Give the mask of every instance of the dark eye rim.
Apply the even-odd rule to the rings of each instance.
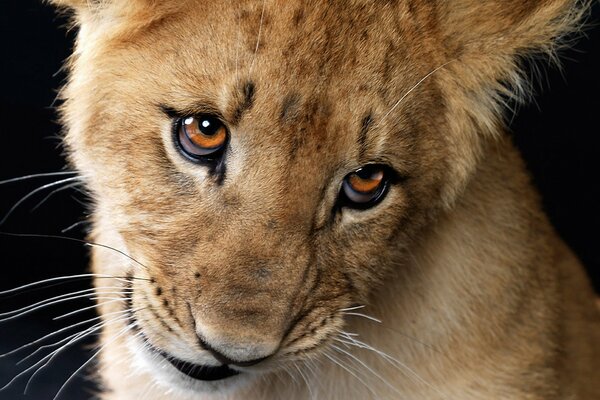
[[[188,160],[194,163],[204,165],[212,165],[221,160],[225,152],[229,145],[230,136],[230,132],[226,124],[220,116],[210,113],[201,113],[193,115],[181,115],[173,118],[172,133],[172,140],[177,151]],[[197,119],[203,117],[207,116],[218,120],[226,130],[226,138],[224,143],[215,151],[209,154],[199,155],[191,153],[182,146],[179,132],[185,119],[192,117]]]
[[[398,175],[389,165],[374,163],[369,163],[345,175],[339,190],[338,199],[338,209],[347,208],[362,211],[372,208],[380,203],[384,200],[392,185],[392,184],[398,180]],[[364,168],[377,168],[382,170],[384,174],[384,178],[374,197],[367,202],[361,203],[352,201],[346,194],[344,190],[344,183],[349,176]]]

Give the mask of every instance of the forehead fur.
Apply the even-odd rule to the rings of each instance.
[[[311,132],[319,132],[319,119],[336,128],[336,120],[351,118],[355,130],[374,116],[387,121],[394,129],[411,124],[409,115],[427,114],[419,103],[443,98],[447,127],[445,147],[456,156],[449,168],[456,188],[460,190],[476,163],[480,144],[479,133],[498,133],[501,95],[510,95],[522,85],[518,67],[519,58],[533,51],[550,51],[560,39],[578,23],[588,2],[565,0],[510,1],[510,5],[501,0],[401,1],[374,2],[369,0],[333,1],[319,7],[316,2],[271,0],[239,1],[180,1],[122,0],[84,1],[66,0],[58,3],[73,7],[80,32],[72,63],[73,77],[65,93],[67,98],[77,98],[77,104],[67,102],[64,115],[72,128],[91,118],[101,118],[103,113],[121,113],[111,103],[129,104],[130,110],[139,105],[141,113],[148,113],[148,102],[161,103],[191,112],[195,103],[210,104],[233,115],[240,112],[247,87],[260,90],[255,110],[267,110],[277,98],[277,111],[272,109],[259,120],[294,124],[302,116],[311,115]],[[416,119],[422,124],[439,125],[438,115]],[[406,94],[411,94],[410,101],[395,105]],[[85,109],[86,95],[92,109]],[[326,88],[328,96],[318,94]],[[104,86],[96,86],[100,77]]]
[[[589,7],[589,0],[533,0],[487,1],[469,0],[429,1],[417,0],[376,2],[372,0],[334,1],[319,7],[316,2],[302,2],[271,0],[238,1],[148,0],[54,0],[53,4],[73,10],[75,23],[81,27],[78,43],[78,54],[89,50],[99,55],[102,49],[134,42],[143,36],[187,15],[193,25],[163,30],[160,42],[190,41],[194,38],[205,41],[210,40],[230,48],[235,40],[243,40],[246,51],[260,51],[266,42],[264,31],[262,40],[254,40],[263,28],[267,29],[273,16],[289,13],[287,33],[306,35],[314,45],[290,49],[283,57],[292,58],[304,55],[318,61],[321,65],[335,69],[337,63],[348,63],[341,55],[352,54],[356,57],[368,57],[380,51],[383,43],[387,44],[390,65],[404,65],[406,69],[413,69],[416,60],[432,69],[446,63],[443,69],[458,72],[449,75],[460,76],[460,81],[453,82],[465,93],[476,93],[477,101],[484,103],[497,114],[498,94],[514,96],[524,84],[518,67],[520,58],[534,52],[552,53],[568,33],[577,29],[585,12]],[[482,127],[488,131],[490,121],[485,121]],[[323,44],[335,43],[326,50]],[[304,75],[315,72],[307,68]],[[210,20],[205,19],[206,14],[212,16]],[[403,53],[395,50],[403,47]],[[328,53],[315,53],[324,50]]]

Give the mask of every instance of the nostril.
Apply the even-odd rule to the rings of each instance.
[[[233,365],[243,367],[247,367],[255,365],[261,362],[269,357],[271,355],[255,359],[241,361],[232,359],[218,351],[211,346],[207,343],[201,338],[199,338],[200,346],[209,352],[215,359],[223,364],[228,365]]]

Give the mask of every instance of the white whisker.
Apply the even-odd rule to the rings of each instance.
[[[358,316],[378,323],[381,323],[382,321],[376,318],[365,314],[359,313],[349,312],[345,312],[344,315]]]
[[[29,387],[37,375],[50,364],[53,360],[58,354],[58,353],[49,359],[31,375],[26,384],[24,391],[25,393],[28,391]],[[109,324],[99,324],[93,331],[89,332],[75,340],[77,341],[90,335],[95,332],[99,331],[104,326]],[[112,322],[120,322],[127,319],[127,316],[117,320],[113,320]]]
[[[99,293],[94,293],[95,289],[88,289],[57,296],[39,302],[22,308],[18,310],[11,311],[6,313],[0,314],[0,316],[11,315],[4,318],[0,318],[0,322],[4,322],[16,319],[53,305],[84,298],[93,299],[94,296]],[[105,294],[118,294],[122,293],[121,291],[117,292],[114,291],[102,293]]]
[[[257,57],[261,39],[262,30],[264,21],[264,17],[266,4],[266,0],[263,0],[262,7],[260,22],[259,27],[255,49],[252,61],[249,70],[249,74],[251,74]]]
[[[102,327],[103,323],[94,325],[94,326],[76,334],[70,336],[71,339],[65,344],[59,348],[50,353],[34,364],[18,374],[14,377],[4,386],[0,390],[1,391],[7,388],[14,382],[19,378],[44,363],[40,369],[48,365],[54,358],[60,354],[65,350],[72,345],[76,343],[80,340],[97,331]],[[65,342],[64,338],[61,342]],[[112,320],[111,323],[116,321]],[[122,318],[128,318],[128,316]]]
[[[61,230],[61,233],[66,233],[78,227],[87,223],[89,223],[89,221],[85,220],[81,221],[79,221],[74,223],[67,227]]]
[[[58,299],[62,299],[70,296],[74,296],[86,293],[93,294],[94,288],[90,288],[86,289],[55,296],[23,307],[16,310],[8,311],[9,312],[0,313],[0,317],[4,317],[9,316],[23,312],[34,308],[38,306],[46,304]],[[0,322],[4,321],[0,318]]]
[[[126,297],[121,297],[117,298],[91,298],[95,300],[97,299],[108,300],[101,303],[86,307],[73,311],[69,312],[53,318],[54,321],[58,321],[83,312],[93,309],[97,308],[97,307],[106,305],[121,301],[126,301],[129,299]]]
[[[314,394],[312,390],[312,386],[309,379],[305,375],[302,370],[301,367],[294,363],[295,364],[291,364],[294,365],[306,386],[309,393],[310,398],[313,399],[315,398]]]
[[[68,275],[50,278],[30,283],[11,289],[3,291],[0,291],[0,296],[4,296],[9,295],[28,289],[38,286],[43,285],[50,283],[70,281],[81,280],[89,278],[115,279],[120,281],[129,282],[132,280],[149,280],[145,278],[131,277],[120,277],[111,275],[101,274],[89,274]]]
[[[104,320],[91,326],[87,328],[82,331],[72,334],[56,342],[49,344],[41,346],[30,354],[16,363],[18,365],[24,362],[28,359],[34,356],[41,351],[46,348],[50,348],[58,346],[73,338],[82,334],[89,330],[96,328],[100,329],[103,327],[119,321],[123,320],[122,315],[121,317]],[[129,310],[121,310],[121,311],[110,313],[106,315],[112,314],[119,315],[130,313]],[[94,319],[101,319],[105,318],[105,316],[101,316]],[[95,330],[89,333],[91,334],[97,330]]]
[[[146,266],[123,251],[110,246],[98,243],[91,242],[80,239],[65,236],[55,235],[29,234],[22,233],[18,233],[0,232],[0,235],[8,236],[13,237],[36,238],[41,238],[58,239],[70,241],[83,244],[90,247],[106,249],[113,251],[123,256],[137,264],[145,269],[148,267]],[[143,279],[141,278],[131,278],[134,279]],[[1,291],[0,295],[2,295]]]
[[[427,74],[421,79],[402,96],[391,108],[383,117],[381,120],[382,121],[386,119],[402,102],[402,101],[421,85],[421,84],[438,71],[446,66],[454,60],[451,60],[444,63],[433,70]]]
[[[58,171],[60,172],[44,173],[32,174],[0,181],[0,185],[2,185],[17,182],[31,179],[35,178],[46,177],[50,177],[66,175],[74,175],[78,173],[74,171]]]
[[[373,394],[374,398],[377,398],[377,394],[374,391],[362,378],[358,376],[356,372],[352,370],[349,366],[344,365],[338,358],[330,354],[326,353],[324,353],[325,356],[335,364],[336,364],[342,368],[350,374],[361,383]]]
[[[54,195],[62,191],[70,189],[78,186],[83,184],[83,182],[78,182],[70,184],[69,184],[53,190],[47,195],[31,209],[31,212],[33,212],[43,205],[47,200],[48,200]]]
[[[357,305],[352,307],[340,309],[337,311],[342,312],[352,311],[365,308],[367,306],[363,305]]]
[[[127,310],[121,311],[108,313],[103,316],[99,316],[67,326],[44,336],[28,343],[6,353],[0,355],[0,359],[14,354],[18,352],[26,349],[37,344],[42,343],[47,340],[62,333],[79,326],[102,319],[115,314],[119,314],[124,313],[129,311]]]
[[[235,73],[236,79],[239,79],[239,51],[241,40],[241,32],[240,17],[240,13],[238,12],[236,13],[237,31],[236,53],[235,56]]]
[[[43,190],[57,186],[66,183],[76,181],[82,179],[79,177],[72,177],[70,178],[62,179],[55,182],[43,185],[38,188],[33,190],[23,197],[12,206],[2,220],[0,220],[0,225],[3,225],[4,223],[21,204],[36,194]]]
[[[347,336],[342,333],[352,344],[364,349],[371,351],[380,356],[390,364],[394,366],[401,371],[405,371],[411,375],[414,379],[440,394],[442,398],[446,398],[444,394],[438,389],[424,379],[415,371],[402,362],[384,352],[373,347],[351,336]],[[405,376],[409,376],[405,374]]]
[[[401,395],[397,388],[392,385],[384,378],[374,370],[368,365],[357,357],[349,352],[334,345],[331,345],[332,348],[346,355],[357,362],[363,367],[365,368],[381,381],[387,386],[392,389],[395,393]]]
[[[109,345],[118,339],[134,327],[136,325],[133,323],[128,325],[124,328],[116,335],[112,339],[107,342],[97,351],[80,367],[66,380],[54,397],[53,400],[55,400],[59,397],[70,382],[73,378],[95,359],[100,352]]]

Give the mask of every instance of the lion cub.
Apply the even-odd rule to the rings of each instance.
[[[126,251],[135,261],[96,248],[93,255],[93,272],[116,277],[97,286],[122,286],[123,300],[98,304],[105,321],[99,373],[104,399],[600,399],[599,316],[592,291],[576,258],[557,236],[544,215],[519,155],[503,131],[501,101],[522,86],[518,60],[533,52],[551,52],[564,36],[577,28],[587,4],[572,0],[305,1],[295,0],[214,1],[186,0],[53,0],[71,11],[79,31],[62,108],[71,163],[79,170],[94,198],[94,228],[90,239]],[[126,311],[126,320],[110,316]]]

